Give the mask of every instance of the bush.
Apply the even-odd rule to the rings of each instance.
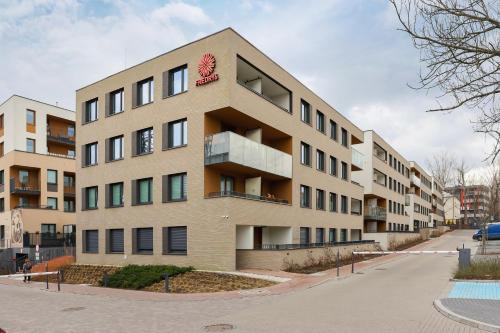
[[[166,273],[171,277],[176,275],[185,273],[193,270],[193,267],[179,267],[171,265],[128,265],[109,275],[108,286],[113,288],[134,289],[142,289],[163,280]]]
[[[458,269],[455,273],[454,277],[457,279],[466,279],[489,280],[496,280],[500,279],[500,259],[489,259],[491,260],[472,261],[470,266],[464,269]]]

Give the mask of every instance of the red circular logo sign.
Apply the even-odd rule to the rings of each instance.
[[[198,65],[198,70],[199,74],[203,77],[207,77],[211,75],[214,71],[215,70],[216,62],[215,58],[211,53],[207,53],[202,56]]]

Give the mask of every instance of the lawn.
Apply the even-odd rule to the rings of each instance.
[[[500,280],[500,259],[489,259],[491,260],[472,261],[470,266],[464,269],[459,269],[455,272],[454,279],[462,279],[485,280]]]

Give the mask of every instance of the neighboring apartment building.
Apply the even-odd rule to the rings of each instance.
[[[74,231],[75,219],[75,113],[72,111],[16,95],[0,104],[0,248],[36,246],[56,246],[65,234],[70,234]]]
[[[446,225],[458,225],[460,220],[464,217],[461,214],[461,207],[459,198],[447,192],[444,192],[443,195],[444,206],[445,222]]]
[[[352,179],[361,184],[364,188],[364,232],[409,231],[411,228],[410,218],[405,210],[405,194],[409,191],[410,183],[409,169],[410,163],[386,142],[375,131],[369,130],[364,132],[364,139],[363,143],[355,145],[355,148],[361,152],[365,157],[365,163],[363,169],[352,173]]]
[[[363,132],[269,58],[231,29],[225,29],[77,90],[77,146],[81,154],[77,154],[78,190],[82,197],[77,203],[77,259],[79,263],[120,265],[127,264],[165,263],[208,269],[233,270],[237,267],[237,253],[299,243],[306,248],[312,243],[358,240],[362,238],[363,221],[362,212],[363,188],[351,181],[351,172],[362,168],[364,157],[350,146],[363,142]]]
[[[429,227],[433,227],[434,228],[443,225],[445,216],[444,212],[443,199],[443,186],[433,177],[431,177],[432,189],[431,193],[432,197],[430,219],[430,223]]]
[[[446,191],[457,198],[460,204],[460,212],[464,220],[464,224],[472,226],[477,226],[481,224],[484,218],[488,218],[490,210],[490,191],[488,187],[484,185],[470,185],[465,187],[457,186],[447,188]]]
[[[417,230],[421,228],[426,228],[431,226],[430,219],[430,215],[432,207],[432,179],[430,175],[414,161],[410,161],[410,189],[406,197],[406,210],[412,223],[410,226],[410,230]]]

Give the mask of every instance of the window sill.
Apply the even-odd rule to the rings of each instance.
[[[187,252],[163,252],[162,255],[166,255],[181,256],[187,256]]]
[[[186,93],[190,91],[188,90],[187,90],[174,94],[170,94],[168,95],[163,97],[163,99],[167,99],[173,97],[181,95]]]
[[[119,161],[124,160],[124,157],[122,157],[118,159],[114,159],[105,161],[105,163],[110,163]]]
[[[82,168],[87,168],[91,167],[96,166],[99,164],[97,163],[94,164],[84,165],[83,164]]]
[[[133,203],[132,206],[144,206],[151,205],[153,204],[152,200],[151,202],[141,203]]]
[[[302,123],[307,125],[311,127],[312,129],[312,123],[309,123],[301,119],[301,121]]]
[[[122,254],[122,255],[126,252],[106,252],[106,254]]]
[[[131,253],[134,255],[153,255],[153,251],[138,251],[140,252]]]
[[[149,105],[154,103],[154,101],[152,101],[150,102],[138,105],[133,106],[132,109],[136,109],[141,107]]]
[[[96,252],[82,251],[83,254],[99,254],[99,253],[97,250]]]
[[[108,118],[114,116],[119,115],[124,113],[124,110],[122,110],[122,111],[114,113],[108,114],[105,115],[105,118]]]
[[[106,207],[105,206],[106,209],[111,208],[120,208],[125,206],[122,204],[120,205],[114,205]]]
[[[183,199],[171,199],[164,202],[165,203],[172,203],[179,202],[183,202],[187,201],[187,198]]]
[[[304,164],[305,163],[300,163],[301,165],[307,167],[312,168],[312,165]]]
[[[173,150],[186,147],[189,145],[185,144],[183,145],[172,147],[164,148],[161,150],[166,151]]]
[[[132,157],[137,157],[144,156],[148,155],[153,154],[153,151],[149,151],[151,152],[146,152],[132,155]]]
[[[85,125],[89,124],[94,123],[99,120],[98,117],[97,119],[90,121],[82,122],[82,126]]]
[[[99,208],[97,207],[93,208],[83,208],[82,211],[91,211],[96,210]]]

